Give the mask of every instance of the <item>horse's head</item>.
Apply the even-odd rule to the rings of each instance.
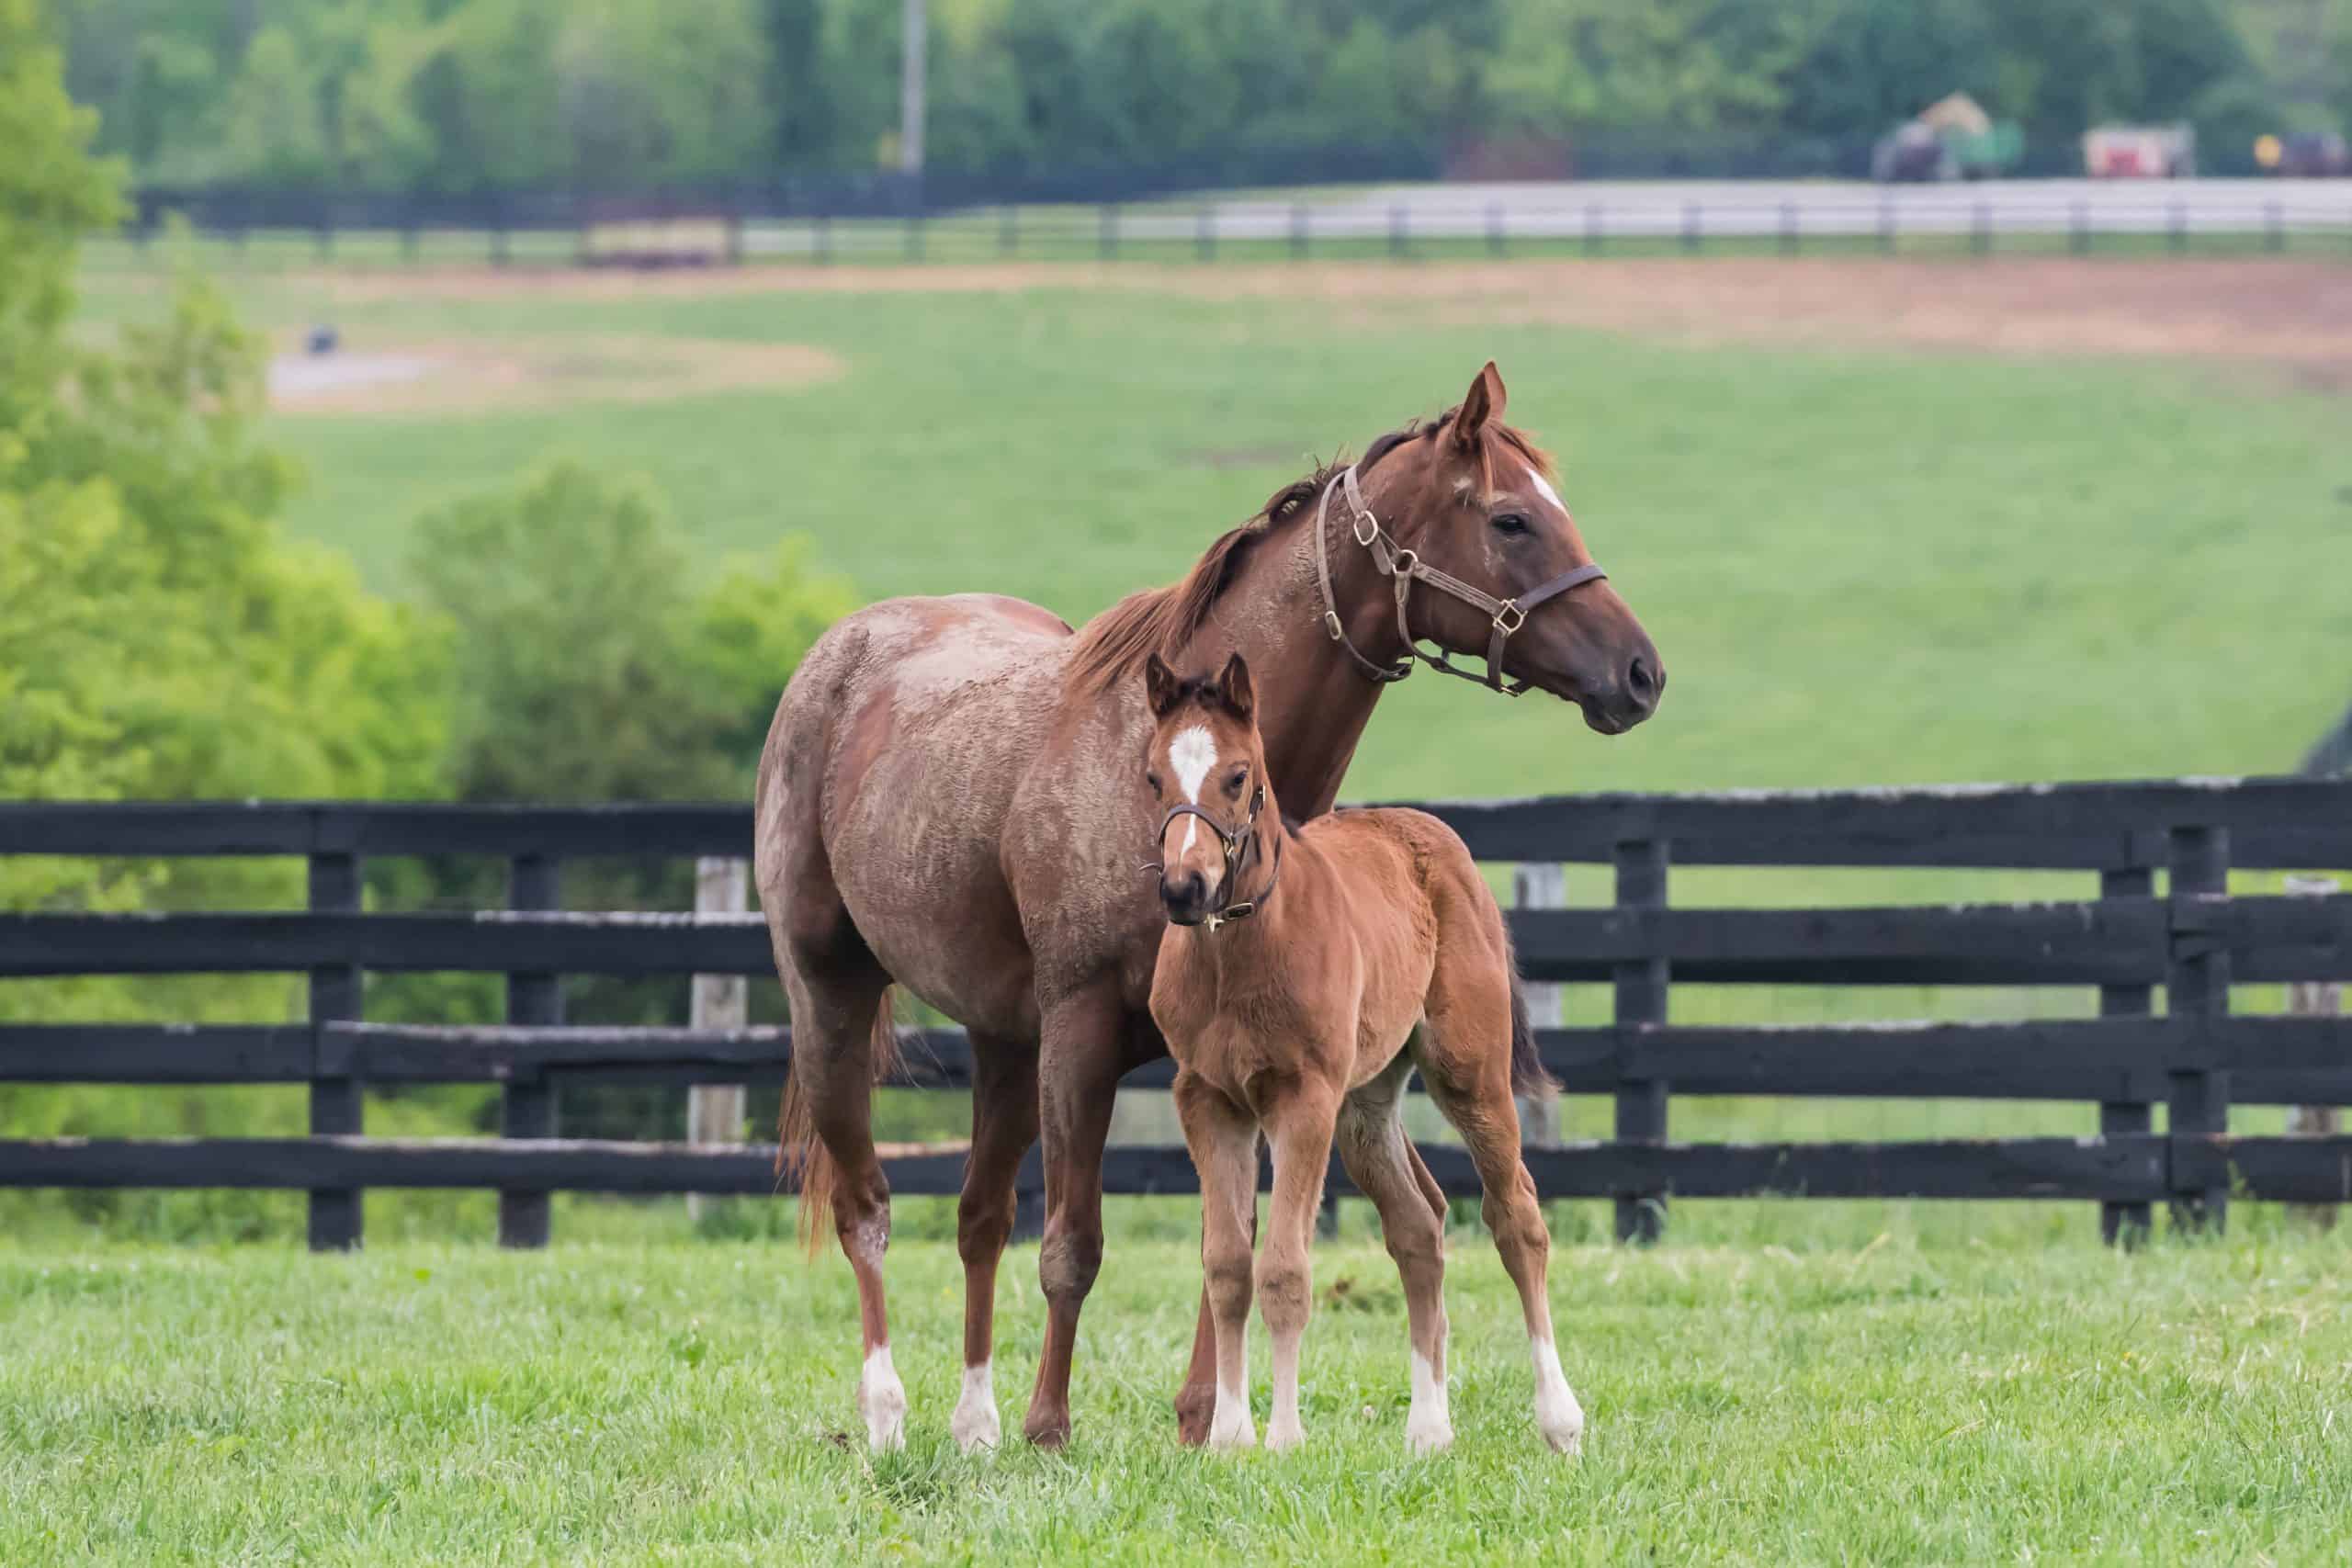
[[[1404,615],[1409,633],[1451,653],[1488,657],[1490,684],[1505,676],[1578,704],[1591,729],[1618,734],[1650,716],[1662,695],[1666,674],[1657,649],[1628,606],[1599,571],[1550,476],[1546,457],[1503,420],[1507,391],[1491,361],[1475,378],[1462,404],[1429,426],[1371,452],[1359,467],[1363,514],[1339,493],[1329,500],[1336,518],[1327,548],[1348,549],[1347,530],[1366,548],[1394,550],[1396,568],[1413,576]]]
[[[1266,860],[1261,832],[1279,833],[1279,814],[1267,782],[1262,744],[1256,724],[1256,696],[1247,663],[1238,651],[1214,674],[1180,679],[1155,652],[1146,665],[1146,687],[1154,728],[1144,764],[1144,778],[1159,808],[1160,895],[1170,920],[1190,926],[1250,913],[1240,887]]]

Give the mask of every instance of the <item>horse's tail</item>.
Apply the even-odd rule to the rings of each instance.
[[[800,1239],[812,1258],[820,1248],[834,1196],[838,1167],[816,1134],[814,1109],[806,1089],[803,1075],[796,1071],[788,1076],[779,1109],[776,1174],[796,1179],[799,1189],[798,1226]],[[896,987],[887,987],[881,994],[872,1027],[870,1044],[873,1082],[879,1083],[896,1074],[900,1064],[900,1050],[895,1018]]]
[[[1511,1031],[1510,1059],[1510,1084],[1515,1096],[1548,1098],[1557,1093],[1560,1086],[1543,1066],[1530,1019],[1524,982],[1520,974],[1507,923],[1504,928],[1505,955],[1509,971]]]

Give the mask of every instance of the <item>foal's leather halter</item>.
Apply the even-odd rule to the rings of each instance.
[[[1351,465],[1326,486],[1318,502],[1316,522],[1316,566],[1324,611],[1324,626],[1330,637],[1342,646],[1366,678],[1381,684],[1399,681],[1411,673],[1415,658],[1441,672],[1476,682],[1506,694],[1519,696],[1533,684],[1526,680],[1506,684],[1501,671],[1507,638],[1522,626],[1529,611],[1572,588],[1608,576],[1597,562],[1565,571],[1510,599],[1499,599],[1423,561],[1415,551],[1393,542],[1362,496],[1355,468]],[[1376,570],[1394,581],[1397,629],[1407,656],[1387,666],[1370,660],[1347,637],[1336,604],[1329,570],[1326,524],[1331,492],[1342,487],[1351,513],[1351,534],[1370,553]],[[1419,648],[1408,626],[1408,599],[1415,579],[1474,606],[1491,617],[1492,628],[1485,677],[1454,666],[1443,649],[1433,655]]]
[[[1254,790],[1248,815],[1240,824],[1229,831],[1204,809],[1193,804],[1181,802],[1170,807],[1164,817],[1159,830],[1159,840],[1163,845],[1168,829],[1179,817],[1190,815],[1208,826],[1223,846],[1225,865],[1218,890],[1219,903],[1205,913],[1204,925],[1212,932],[1224,921],[1244,919],[1261,908],[1273,894],[1282,861],[1282,840],[1278,834],[1267,884],[1252,899],[1233,902],[1240,864],[1253,839],[1257,820],[1266,797],[1262,783]]]

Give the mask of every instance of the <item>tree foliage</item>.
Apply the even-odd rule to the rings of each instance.
[[[2195,120],[2217,141],[2352,107],[2352,2],[2312,0],[2278,39],[2258,0],[931,0],[929,162],[949,171],[1157,161],[1285,147],[1470,144],[1518,137],[1793,138],[1857,144],[1952,90],[1964,89],[2054,150],[2098,119]],[[130,156],[142,177],[463,189],[537,186],[625,186],[766,178],[783,168],[867,169],[896,159],[901,0],[72,0],[74,90],[106,112],[105,146]]]

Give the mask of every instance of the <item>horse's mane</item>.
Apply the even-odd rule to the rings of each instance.
[[[1310,512],[1322,491],[1348,464],[1337,456],[1310,474],[1282,488],[1251,517],[1219,536],[1179,582],[1134,592],[1086,623],[1077,634],[1064,680],[1073,693],[1098,693],[1138,671],[1151,652],[1171,653],[1192,640],[1261,541]],[[1371,442],[1355,466],[1361,475],[1406,442],[1431,437],[1459,412],[1458,406],[1431,420],[1416,420]],[[1551,459],[1521,431],[1497,423],[1486,431],[1548,477]]]

